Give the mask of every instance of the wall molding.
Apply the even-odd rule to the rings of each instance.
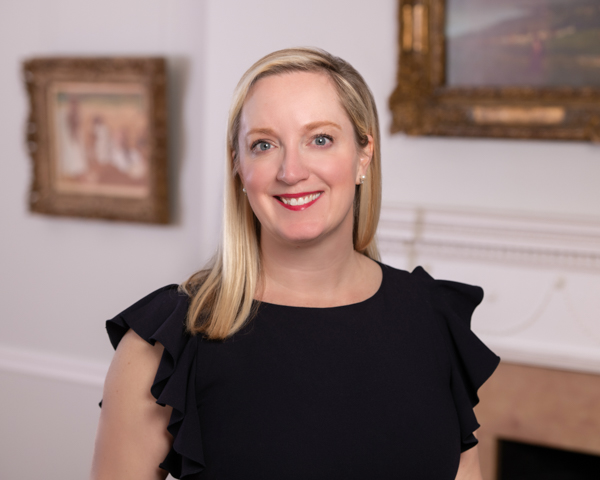
[[[593,271],[600,271],[600,219],[574,219],[557,217],[525,216],[485,212],[433,209],[386,205],[382,209],[377,241],[383,254],[407,256],[410,261],[421,255],[469,259],[479,261],[510,263]]]
[[[23,374],[53,380],[65,381],[81,385],[102,388],[108,367],[108,363],[98,362],[75,357],[62,356],[51,353],[11,347],[4,345],[0,345],[0,371]]]

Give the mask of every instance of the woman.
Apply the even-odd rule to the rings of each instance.
[[[472,411],[477,389],[491,374],[499,361],[469,330],[470,315],[483,296],[478,287],[433,280],[420,268],[409,274],[380,264],[374,239],[379,213],[381,186],[378,119],[372,95],[360,75],[344,61],[317,49],[287,49],[266,56],[248,70],[237,87],[229,117],[226,190],[222,246],[210,266],[189,278],[181,287],[169,286],[154,292],[106,323],[109,335],[117,350],[106,380],[92,476],[96,479],[165,478],[167,471],[177,478],[220,479],[480,479],[474,431],[478,426]]]

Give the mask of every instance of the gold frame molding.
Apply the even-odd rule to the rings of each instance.
[[[26,143],[33,165],[33,175],[29,198],[29,207],[31,211],[44,214],[165,224],[169,222],[167,163],[167,139],[168,135],[166,89],[167,85],[166,60],[160,57],[114,58],[99,58],[57,57],[53,58],[36,58],[25,61],[22,66],[25,85],[29,96],[30,112],[26,127]],[[53,186],[52,155],[53,135],[49,96],[57,82],[94,83],[120,86],[132,85],[141,90],[148,103],[149,185],[148,192],[139,198],[131,198],[107,195],[58,191]]]
[[[399,24],[398,47],[399,51],[397,85],[389,100],[393,118],[391,131],[417,135],[538,139],[573,140],[600,142],[600,87],[447,87],[445,79],[445,67],[446,63],[445,36],[446,0],[399,0],[398,18]]]

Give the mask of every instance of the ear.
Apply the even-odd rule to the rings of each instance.
[[[241,179],[240,170],[240,165],[238,161],[236,161],[237,153],[236,151],[232,151],[231,154],[231,160],[230,158],[231,164],[231,172],[234,176],[239,174]]]
[[[360,184],[361,177],[366,174],[367,171],[373,156],[374,147],[374,143],[372,135],[367,135],[368,139],[368,143],[360,149],[359,154],[359,163],[357,173],[356,184]]]
[[[242,190],[244,187],[244,178],[243,178],[239,162],[236,162],[236,151],[232,151],[231,154],[231,162],[232,170],[231,174],[235,177],[237,176],[241,185]],[[235,185],[235,181],[234,179],[234,183]]]

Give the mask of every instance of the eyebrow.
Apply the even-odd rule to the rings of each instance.
[[[341,130],[341,127],[337,123],[329,121],[317,121],[308,124],[304,126],[304,130],[307,131],[315,130],[316,129],[327,126],[333,127],[338,129]]]
[[[254,134],[275,135],[275,131],[269,128],[255,128],[250,130],[249,130],[245,136],[248,137]]]
[[[334,127],[341,131],[341,126],[334,122],[328,121],[316,121],[305,125],[303,128],[306,132],[310,131],[327,126]],[[245,136],[248,137],[254,134],[275,135],[275,131],[270,128],[256,128],[249,130]]]

